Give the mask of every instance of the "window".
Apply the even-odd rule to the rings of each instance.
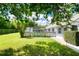
[[[54,28],[52,28],[52,32],[54,32]]]
[[[77,25],[72,25],[72,28],[70,29],[74,30],[78,30],[77,27]]]
[[[58,28],[58,33],[61,33],[61,28]]]
[[[50,32],[50,29],[48,29],[48,32]]]

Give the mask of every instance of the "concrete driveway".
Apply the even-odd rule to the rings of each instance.
[[[58,35],[60,36],[52,37],[50,37],[59,43],[68,47],[72,49],[77,52],[79,52],[79,46],[77,46],[67,43],[64,39],[62,35]]]

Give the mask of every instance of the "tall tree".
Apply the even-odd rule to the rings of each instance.
[[[8,14],[9,13],[10,13],[16,16],[18,21],[19,19],[22,23],[24,21],[22,21],[24,13],[26,16],[30,16],[34,10],[37,14],[40,13],[47,14],[49,12],[53,12],[54,16],[53,14],[52,18],[53,16],[52,23],[54,23],[62,25],[61,23],[64,22],[67,24],[65,25],[69,25],[71,20],[72,19],[70,19],[73,13],[74,6],[76,8],[74,9],[78,11],[78,4],[62,3],[63,4],[58,3],[48,4],[50,3],[43,4],[45,3],[38,3],[40,4],[34,3],[36,4],[30,3],[26,3],[22,4],[18,3],[17,4],[13,4],[9,3],[11,4],[0,4],[0,8],[1,14],[7,18]]]

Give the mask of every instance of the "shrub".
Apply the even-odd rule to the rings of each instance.
[[[79,32],[75,31],[65,31],[64,34],[65,41],[74,45],[79,45],[79,42],[78,44],[79,40]]]
[[[6,34],[18,32],[18,30],[14,29],[0,29],[0,34]]]
[[[23,49],[27,54],[25,55],[29,54],[27,55],[36,56],[41,56],[39,55],[44,56],[46,53],[46,47],[42,45],[27,45],[23,47]]]
[[[14,49],[10,48],[8,49],[2,50],[0,53],[1,56],[13,56],[14,54]]]

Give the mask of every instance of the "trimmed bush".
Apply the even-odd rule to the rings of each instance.
[[[6,34],[18,32],[18,30],[14,29],[0,29],[0,34]]]
[[[74,45],[75,45],[79,46],[79,32],[75,31],[65,31],[64,34],[65,41]]]

